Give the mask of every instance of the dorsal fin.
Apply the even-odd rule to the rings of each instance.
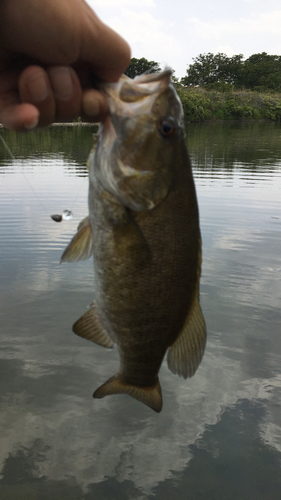
[[[64,251],[61,258],[61,262],[78,262],[82,260],[86,260],[92,256],[93,252],[93,240],[91,224],[90,225],[89,217],[87,217],[81,221],[77,229],[77,232],[72,239],[69,244]]]
[[[168,348],[167,361],[169,369],[174,373],[185,378],[193,376],[201,362],[204,353],[206,342],[206,327],[204,318],[200,307],[198,294],[197,294],[181,331],[175,342]]]
[[[143,387],[132,385],[123,381],[118,373],[116,375],[109,379],[106,383],[101,386],[94,392],[93,397],[96,398],[102,398],[108,395],[117,394],[127,394],[146,405],[153,409],[154,411],[159,412],[162,410],[162,398],[161,387],[158,378],[154,386],[148,387]]]
[[[84,338],[104,347],[109,348],[113,348],[115,344],[110,338],[104,329],[96,313],[95,303],[92,303],[90,309],[78,320],[74,324],[72,328],[74,333]]]

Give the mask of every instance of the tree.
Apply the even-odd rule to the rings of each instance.
[[[201,54],[193,59],[194,63],[190,65],[187,70],[187,76],[181,79],[181,84],[185,86],[204,86],[208,88],[217,88],[226,90],[231,84],[237,88],[244,88],[252,90],[258,89],[261,90],[271,89],[277,91],[281,91],[281,56],[275,55],[269,55],[265,52],[251,55],[247,60],[243,61],[243,55],[241,54],[230,57],[223,53],[213,54],[214,53]]]
[[[241,54],[229,57],[225,54],[221,53],[214,54],[210,52],[206,54],[200,54],[195,58],[193,58],[194,63],[190,65],[187,70],[187,76],[182,78],[181,83],[186,86],[193,85],[197,85],[201,86],[224,82],[224,83],[238,85],[241,79],[241,72],[243,55]]]
[[[135,76],[140,75],[146,72],[147,73],[156,73],[161,71],[161,69],[158,62],[153,61],[149,61],[143,57],[143,58],[138,59],[136,58],[132,58],[129,65],[125,71],[125,75],[129,76],[130,78],[134,78]]]
[[[260,53],[254,54],[244,62],[242,75],[243,75],[242,81],[244,86],[252,90],[256,88],[280,90],[281,88],[281,56],[273,55],[269,55],[264,52]]]

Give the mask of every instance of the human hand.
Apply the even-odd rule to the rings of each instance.
[[[102,121],[108,113],[107,103],[103,95],[91,87],[91,73],[105,81],[117,81],[130,62],[130,50],[128,44],[116,33],[100,21],[84,0],[0,0],[0,123],[14,131],[23,131],[39,126],[46,126],[55,121],[70,121],[81,115],[85,121]]]

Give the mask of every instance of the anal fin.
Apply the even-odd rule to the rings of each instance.
[[[154,411],[159,412],[162,410],[162,398],[161,387],[158,378],[155,384],[151,387],[143,387],[132,385],[123,381],[118,373],[105,383],[96,390],[93,395],[94,398],[102,398],[108,395],[119,394],[127,394],[146,405],[153,409]]]
[[[72,328],[74,333],[84,338],[104,347],[109,348],[113,348],[115,344],[110,338],[106,332],[101,324],[99,319],[96,313],[95,305],[96,304],[92,303],[91,308],[78,320],[74,324]]]
[[[199,302],[199,293],[197,293],[183,327],[179,335],[173,344],[168,348],[167,361],[169,369],[174,373],[184,378],[191,377],[194,375],[201,362],[204,353],[206,342],[206,326]]]
[[[92,256],[93,252],[93,240],[91,224],[90,225],[89,217],[85,217],[80,223],[77,228],[77,232],[72,239],[64,251],[61,258],[61,262],[78,262],[84,260],[86,260]]]

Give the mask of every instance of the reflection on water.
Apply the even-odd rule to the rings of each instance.
[[[171,374],[164,362],[160,375],[164,396],[164,407],[160,416],[131,398],[120,395],[102,400],[92,400],[92,393],[118,366],[117,351],[109,352],[72,334],[71,325],[86,309],[94,294],[92,263],[88,261],[73,265],[59,265],[60,255],[74,232],[78,223],[87,213],[87,181],[85,163],[92,141],[92,129],[88,127],[55,127],[26,135],[2,132],[17,159],[11,160],[6,152],[0,149],[0,277],[1,352],[0,357],[0,433],[0,497],[6,500],[121,499],[187,499],[192,500],[205,499],[280,500],[281,482],[280,465],[281,461],[281,338],[280,334],[281,264],[281,152],[280,148],[281,126],[274,124],[233,124],[189,125],[187,132],[199,199],[203,245],[202,305],[208,328],[208,345],[202,364],[193,379],[185,381]],[[74,219],[57,225],[49,216],[65,209],[74,211]]]

